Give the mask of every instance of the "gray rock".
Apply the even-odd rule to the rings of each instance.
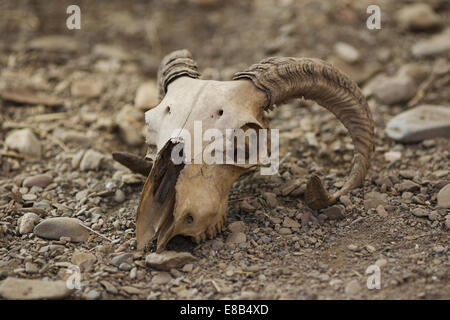
[[[115,120],[116,123],[119,128],[120,137],[121,137],[123,141],[132,146],[139,146],[144,142],[144,138],[142,132],[143,125],[144,125],[142,112],[141,112],[130,105],[126,105],[121,108],[120,112],[116,115]]]
[[[280,228],[278,232],[282,235],[287,235],[292,233],[291,229],[289,228],[284,227]]]
[[[437,196],[437,198],[438,206],[442,208],[450,208],[450,184],[448,184],[442,188],[439,192]]]
[[[187,252],[165,251],[161,253],[151,253],[147,255],[145,260],[146,264],[154,268],[162,270],[168,270],[182,266],[185,264],[196,260],[196,258]]]
[[[352,280],[346,285],[345,290],[345,294],[350,297],[352,297],[356,295],[360,292],[362,288],[358,280]]]
[[[82,271],[88,270],[95,262],[97,259],[95,255],[89,252],[85,252],[79,251],[78,250],[73,253],[71,261],[73,264],[79,266]]]
[[[270,192],[265,192],[264,194],[263,192],[263,197],[264,197],[268,205],[272,208],[273,208],[277,207],[278,203],[277,198],[275,194]]]
[[[449,28],[439,34],[434,36],[429,39],[422,40],[413,45],[411,50],[414,56],[419,57],[428,57],[440,55],[450,52],[450,28]]]
[[[39,270],[37,265],[33,263],[29,262],[25,263],[25,272],[31,274],[39,273],[38,272]]]
[[[387,194],[382,194],[378,192],[374,191],[373,191],[366,194],[365,195],[364,206],[366,210],[371,209],[376,209],[379,205],[383,206],[387,205]]]
[[[1,283],[0,290],[0,296],[5,299],[24,300],[47,299],[63,299],[70,295],[74,291],[67,288],[65,281],[47,281],[41,280],[21,279],[9,277]]]
[[[35,194],[30,193],[22,195],[22,199],[25,201],[33,201],[37,199],[37,196]]]
[[[121,203],[125,201],[126,199],[125,193],[122,190],[118,189],[117,189],[114,195],[114,199],[116,202]]]
[[[30,129],[22,129],[18,130],[13,130],[7,137],[5,141],[5,145],[9,148],[17,151],[22,154],[37,158],[41,158],[42,152],[42,148],[41,143],[35,135]]]
[[[397,141],[406,142],[415,142],[438,137],[450,137],[450,108],[445,106],[429,105],[422,105],[402,113],[390,120],[386,128],[386,132],[389,137]]]
[[[159,101],[157,85],[154,81],[149,81],[141,84],[137,89],[135,98],[134,103],[135,107],[144,110],[148,110],[158,105]]]
[[[91,170],[97,170],[100,168],[101,162],[103,158],[103,154],[100,153],[92,149],[88,149],[85,153],[80,163],[80,169],[84,171]]]
[[[330,220],[339,220],[344,218],[345,209],[346,208],[341,205],[336,205],[332,206],[323,210],[323,214],[327,216]],[[341,196],[340,199],[341,203],[344,200],[345,202],[345,198],[343,199],[344,196]]]
[[[111,259],[110,264],[115,266],[118,267],[123,263],[132,263],[133,259],[133,255],[132,253],[128,253],[124,252],[126,253],[121,253],[117,255]]]
[[[412,210],[413,215],[417,216],[418,217],[427,217],[428,215],[428,211],[422,208],[416,208]]]
[[[351,244],[349,246],[348,244],[348,249],[351,251],[359,251],[359,247],[357,245]]]
[[[245,232],[245,227],[246,229],[245,223],[242,221],[237,221],[230,223],[228,226],[228,228],[232,233]]]
[[[433,250],[434,252],[439,254],[445,252],[445,247],[441,245],[438,245],[434,247]]]
[[[160,272],[154,276],[153,277],[151,280],[151,283],[157,285],[163,285],[169,283],[172,279],[170,273],[166,272]]]
[[[103,90],[103,86],[101,81],[97,81],[93,79],[83,78],[84,79],[80,79],[74,80],[71,86],[71,94],[74,96],[79,97],[92,98],[100,96]]]
[[[87,299],[92,300],[96,300],[100,299],[102,295],[100,291],[94,290],[90,290],[86,295]]]
[[[425,3],[415,3],[404,7],[397,12],[396,17],[397,21],[401,27],[415,31],[424,31],[434,29],[441,25],[441,21],[440,16],[436,14],[431,6]]]
[[[300,228],[301,225],[296,221],[288,217],[286,217],[283,221],[283,227],[292,228]]]
[[[130,56],[124,49],[118,46],[111,45],[105,44],[96,44],[93,50],[93,54],[103,57],[120,60],[127,60],[131,57]]]
[[[246,242],[246,234],[242,232],[234,232],[229,235],[226,241],[228,243],[233,243],[238,244]]]
[[[30,49],[40,50],[50,52],[66,52],[70,53],[78,51],[80,47],[78,41],[76,41],[74,37],[70,36],[54,35],[48,35],[50,36],[45,36],[37,38],[31,41],[28,45]]]
[[[20,218],[19,225],[19,233],[22,234],[27,234],[32,232],[35,225],[39,222],[40,218],[37,214],[29,212],[30,213],[26,213]]]
[[[400,183],[395,185],[395,188],[400,192],[410,191],[409,192],[420,190],[420,185],[410,180],[405,179]]]
[[[37,225],[34,229],[34,234],[42,238],[53,240],[58,240],[62,237],[69,237],[72,242],[80,242],[87,241],[91,233],[85,228],[80,225],[82,223],[80,219],[65,217],[55,217],[46,219]]]
[[[334,50],[339,58],[343,60],[348,63],[354,63],[358,61],[360,57],[359,51],[357,49],[350,45],[346,43],[341,42],[337,42],[334,46]]]
[[[35,186],[37,186],[43,188],[47,187],[53,180],[52,176],[48,174],[40,174],[32,176],[31,176],[24,179],[23,184],[24,187],[28,187],[29,188]]]

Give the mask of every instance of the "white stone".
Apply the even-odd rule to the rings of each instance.
[[[30,212],[25,214],[20,218],[19,227],[19,233],[22,234],[27,234],[32,232],[35,225],[39,222],[40,218],[37,214]]]
[[[101,164],[101,162],[103,158],[103,154],[91,149],[90,149],[88,150],[87,150],[82,159],[80,163],[80,169],[84,171],[91,170],[98,170]]]
[[[438,206],[442,208],[450,208],[450,184],[448,184],[442,188],[439,192],[437,196],[437,198]]]
[[[387,125],[386,130],[387,135],[396,141],[407,142],[416,142],[437,137],[450,137],[450,108],[445,106],[429,105],[422,105],[402,113],[391,119]]]
[[[5,141],[6,146],[11,149],[15,150],[22,154],[37,158],[41,158],[42,152],[42,147],[40,142],[33,132],[29,129],[21,129],[19,130],[15,130],[8,135]]]
[[[359,52],[357,49],[350,45],[346,43],[341,42],[338,42],[334,45],[334,49],[339,58],[349,63],[354,63],[359,60],[360,56]]]
[[[154,107],[159,103],[158,92],[156,84],[154,81],[149,81],[141,84],[137,89],[135,98],[134,103],[135,106],[140,109],[146,110],[150,109]]]

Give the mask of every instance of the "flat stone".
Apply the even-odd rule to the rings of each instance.
[[[117,288],[111,283],[105,280],[104,280],[99,283],[105,288],[107,292],[113,294],[117,294],[118,292]]]
[[[381,268],[385,266],[387,264],[387,260],[383,258],[378,259],[375,263],[375,265]]]
[[[196,260],[196,258],[187,252],[165,251],[161,253],[151,253],[147,255],[145,260],[146,264],[154,268],[162,270],[168,270],[182,266],[185,264]]]
[[[29,213],[25,213],[20,219],[19,226],[19,233],[22,234],[27,234],[32,232],[35,225],[39,222],[40,218],[37,214],[30,212]]]
[[[170,273],[166,272],[161,272],[157,274],[151,279],[151,283],[157,285],[163,285],[169,283],[172,279]]]
[[[119,129],[120,136],[124,142],[131,146],[138,146],[144,144],[144,137],[142,133],[142,128],[144,124],[142,120],[143,120],[143,116],[141,112],[129,104],[122,107],[115,117],[115,121]]]
[[[264,194],[263,192],[263,197],[264,197],[268,205],[272,208],[273,208],[277,207],[278,203],[277,198],[275,194],[270,192],[265,192]]]
[[[65,281],[47,281],[41,280],[21,279],[9,277],[0,284],[0,296],[5,299],[24,300],[49,299],[62,299],[67,297],[74,291],[69,289],[68,289]]]
[[[89,252],[85,252],[79,251],[78,250],[73,253],[71,261],[74,264],[80,267],[81,270],[87,270],[94,264],[97,259],[95,255]]]
[[[323,210],[322,213],[326,215],[330,220],[339,220],[344,218],[345,208],[344,206],[340,205],[334,205],[330,207]]]
[[[117,189],[114,195],[114,199],[116,202],[121,203],[125,201],[126,199],[125,193],[122,190],[118,189]]]
[[[71,94],[76,97],[94,98],[100,96],[103,90],[103,86],[101,81],[99,81],[92,79],[82,78],[84,79],[80,79],[74,80],[71,86]]]
[[[40,174],[32,176],[31,176],[24,179],[23,184],[24,187],[28,187],[29,188],[35,186],[37,186],[43,188],[47,187],[53,180],[52,176],[48,174]]]
[[[39,269],[37,265],[33,263],[29,262],[25,263],[25,272],[29,274],[33,274],[38,273]]]
[[[301,225],[296,221],[288,217],[286,217],[283,221],[283,227],[292,228],[300,228]]]
[[[228,237],[226,241],[228,243],[233,243],[238,244],[246,242],[246,234],[242,232],[238,232],[234,233],[231,233]]]
[[[362,288],[358,280],[352,280],[346,285],[345,290],[345,294],[350,297],[354,296],[360,292]]]
[[[397,141],[406,142],[415,142],[438,137],[445,137],[450,138],[450,108],[445,106],[431,105],[422,105],[399,114],[389,121],[386,127],[386,132],[389,137]]]
[[[411,4],[404,7],[397,12],[396,17],[397,21],[402,28],[408,29],[414,31],[425,31],[435,29],[441,25],[441,21],[440,16],[436,14],[431,6],[425,3],[414,3],[416,4]]]
[[[397,151],[388,151],[390,152],[386,152],[384,155],[385,160],[389,162],[393,162],[401,159],[402,155],[401,152]]]
[[[80,242],[87,241],[91,233],[85,228],[80,225],[82,223],[80,219],[65,217],[55,217],[46,219],[37,225],[33,230],[34,234],[42,238],[53,240],[58,240],[62,237],[69,237],[72,242]]]
[[[45,36],[37,38],[31,41],[28,45],[30,49],[40,50],[50,52],[68,52],[70,53],[78,51],[80,47],[78,42],[72,36],[52,35],[48,35],[50,36]]]
[[[85,153],[80,163],[80,169],[84,171],[91,170],[97,170],[100,168],[101,162],[104,156],[100,153],[92,149],[88,149]]]
[[[450,27],[441,33],[437,35],[431,37],[431,38],[419,41],[413,45],[411,50],[414,56],[419,57],[428,57],[446,54],[446,53],[450,52]]]
[[[292,233],[291,229],[289,228],[284,227],[280,228],[278,232],[282,235],[287,235]]]
[[[42,148],[41,143],[32,130],[28,129],[21,129],[19,130],[15,130],[10,133],[7,137],[5,141],[5,145],[10,149],[18,151],[19,153],[40,159],[42,154]]]
[[[416,191],[420,189],[420,185],[410,180],[406,179],[400,183],[395,185],[395,187],[398,191],[402,192],[409,191],[409,192]]]
[[[25,201],[33,201],[37,199],[37,196],[34,194],[29,193],[27,194],[22,195],[22,199]]]
[[[346,43],[341,42],[337,42],[334,46],[334,50],[339,58],[343,60],[348,63],[354,63],[358,61],[360,57],[359,51],[357,49],[350,45]]]
[[[419,217],[427,217],[429,213],[428,211],[422,208],[416,208],[412,210],[413,215]]]
[[[376,209],[379,205],[383,206],[387,205],[387,194],[382,194],[378,192],[374,191],[373,191],[366,194],[365,195],[364,205],[366,209],[366,210],[371,209]]]
[[[228,226],[228,228],[232,233],[245,232],[246,227],[244,222],[242,221],[237,221],[230,223]]]
[[[442,208],[450,208],[450,184],[448,184],[442,188],[439,192],[437,196],[437,198],[438,206]]]
[[[128,253],[124,252],[126,253],[121,253],[115,256],[111,259],[110,264],[115,266],[118,267],[123,263],[132,263],[133,259],[133,255],[132,253]]]
[[[129,54],[121,47],[113,45],[105,44],[100,43],[94,46],[93,53],[96,55],[103,57],[120,60],[127,60],[130,58],[130,54]]]

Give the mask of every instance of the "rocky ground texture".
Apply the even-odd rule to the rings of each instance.
[[[348,299],[450,299],[449,251],[450,213],[450,89],[450,5],[446,0],[416,1],[310,1],[272,0],[242,1],[200,0],[80,2],[82,30],[66,30],[67,1],[38,2],[21,0],[0,2],[0,180],[0,297],[7,299],[37,298],[104,299]],[[161,57],[179,47],[191,50],[205,79],[228,80],[237,72],[267,56],[305,56],[326,59],[358,82],[368,100],[376,125],[376,147],[372,166],[363,186],[340,198],[338,204],[315,213],[305,205],[303,196],[307,179],[313,172],[322,175],[331,191],[340,187],[350,166],[352,147],[350,137],[333,116],[310,101],[293,101],[281,106],[269,115],[272,127],[280,129],[281,161],[279,175],[262,176],[256,168],[240,178],[231,189],[226,230],[215,239],[196,245],[188,239],[175,238],[164,255],[136,251],[135,215],[145,177],[134,174],[112,160],[112,151],[126,151],[144,155],[144,111],[158,103],[155,79]],[[366,9],[371,3],[381,5],[381,30],[368,30]],[[380,268],[381,289],[368,290],[366,269],[373,264]],[[74,284],[80,279],[81,289],[68,287],[66,281]]]

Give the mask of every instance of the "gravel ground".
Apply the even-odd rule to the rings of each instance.
[[[144,299],[449,299],[450,159],[450,117],[448,113],[450,97],[450,6],[446,0],[434,0],[423,6],[411,1],[376,1],[381,7],[381,30],[366,29],[367,8],[373,1],[274,1],[171,0],[167,1],[95,1],[80,1],[82,30],[66,30],[66,1],[0,1],[0,26],[3,40],[0,46],[0,295],[5,298]],[[234,184],[229,197],[229,212],[225,231],[214,239],[197,245],[182,237],[173,239],[167,249],[192,253],[158,265],[149,253],[136,251],[135,214],[145,178],[112,161],[112,151],[125,151],[144,155],[144,111],[158,102],[155,81],[161,57],[179,47],[191,50],[205,79],[228,80],[237,71],[268,56],[305,56],[327,59],[359,83],[367,97],[376,123],[376,147],[371,169],[363,186],[344,196],[332,207],[316,212],[305,206],[303,195],[308,177],[315,172],[323,176],[330,190],[339,188],[350,166],[353,146],[343,126],[329,113],[310,101],[293,101],[279,107],[269,115],[272,128],[280,128],[280,150],[282,161],[278,175],[262,177],[257,169],[248,172]],[[385,129],[391,118],[411,110],[407,131],[394,140]],[[381,289],[368,290],[366,269],[373,264],[380,268]],[[81,282],[81,290],[70,290],[61,282],[76,276]],[[75,264],[82,274],[73,273]],[[51,232],[56,240],[46,240]],[[433,105],[424,111],[417,107]],[[21,281],[16,278],[42,281]]]

